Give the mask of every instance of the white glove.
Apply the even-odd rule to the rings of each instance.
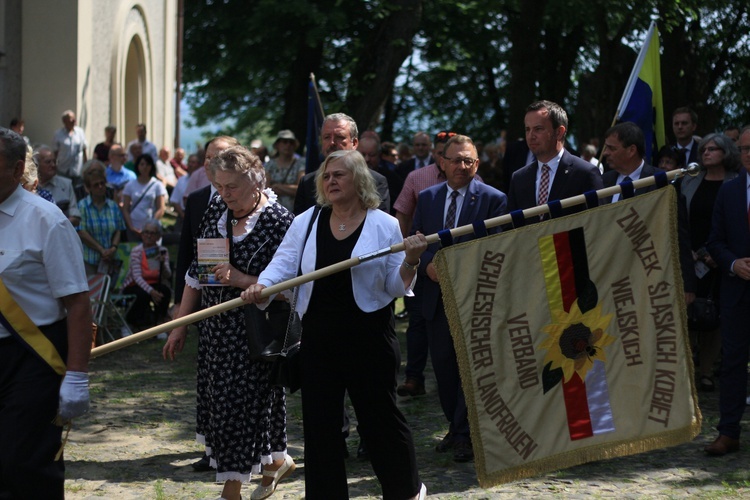
[[[85,414],[89,409],[89,400],[88,373],[83,372],[67,371],[65,375],[60,388],[59,405],[59,413],[61,418],[66,421]]]

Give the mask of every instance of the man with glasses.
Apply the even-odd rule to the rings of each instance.
[[[109,164],[106,169],[106,176],[107,184],[114,189],[114,199],[119,204],[121,203],[122,191],[125,185],[130,181],[136,179],[136,174],[131,170],[123,167],[126,159],[126,155],[123,147],[120,143],[115,143],[110,147],[109,154]]]
[[[568,119],[565,110],[554,102],[543,100],[535,102],[528,106],[525,118],[526,141],[536,160],[515,172],[512,177],[508,191],[509,211],[525,209],[545,204],[549,201],[560,200],[581,194],[587,191],[601,189],[603,185],[599,169],[590,163],[571,154],[563,146],[568,124]],[[564,215],[579,212],[586,209],[585,205],[576,205],[563,210]],[[545,215],[535,220],[528,219],[527,223],[536,222],[549,217]]]
[[[446,142],[442,163],[446,181],[426,189],[419,193],[412,231],[429,235],[445,229],[450,229],[500,216],[507,212],[507,198],[504,193],[475,179],[479,161],[476,148],[469,136],[455,135]],[[436,243],[429,246],[422,256],[419,266],[419,280],[424,281],[421,296],[421,311],[424,317],[429,340],[429,350],[436,378],[441,406],[449,424],[449,431],[436,448],[436,452],[452,452],[454,461],[465,462],[473,460],[474,456],[470,435],[467,409],[460,378],[457,359],[444,307],[436,269],[432,261],[440,245]],[[472,234],[453,239],[455,243],[472,240],[476,237]],[[499,232],[500,227],[488,229],[489,234]]]

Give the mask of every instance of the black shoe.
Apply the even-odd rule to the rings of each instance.
[[[408,310],[404,309],[404,310],[400,312],[395,314],[395,318],[399,320],[407,320],[409,315]]]
[[[279,356],[283,347],[283,341],[275,339],[270,343],[268,344],[260,354],[261,358],[267,361],[272,361]]]
[[[201,459],[191,464],[191,465],[196,472],[205,472],[213,470],[210,464],[210,459],[205,453]]]
[[[474,454],[471,442],[466,440],[462,440],[455,443],[453,447],[453,457],[454,461],[460,463],[469,462],[474,460]]]
[[[360,437],[360,442],[357,451],[357,459],[361,460],[365,460],[369,459],[369,455],[367,450],[365,447],[364,442]]]
[[[445,453],[450,451],[453,449],[454,445],[452,434],[449,431],[438,444],[435,449],[437,453]]]
[[[714,392],[715,386],[712,378],[708,376],[701,376],[699,383],[699,390],[705,392]]]

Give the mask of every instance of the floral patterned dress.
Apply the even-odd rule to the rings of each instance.
[[[249,359],[247,346],[244,310],[239,307],[208,318],[200,323],[197,381],[197,441],[205,445],[207,454],[217,469],[217,482],[232,480],[249,481],[251,473],[261,473],[261,465],[284,457],[286,453],[286,418],[284,389],[270,386],[269,379],[271,363]],[[233,240],[233,265],[244,273],[257,276],[269,264],[294,216],[276,201],[276,195],[270,190],[265,190],[269,200],[258,214],[251,216],[244,227],[250,232]],[[214,198],[207,209],[200,226],[199,238],[226,238],[227,206],[220,198]],[[230,287],[201,287],[202,309],[239,297],[242,289]],[[198,288],[196,259],[188,272],[187,284]]]

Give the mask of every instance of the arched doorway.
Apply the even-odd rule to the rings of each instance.
[[[136,138],[135,133],[135,128],[138,123],[147,121],[145,60],[144,55],[143,45],[139,36],[135,35],[131,40],[128,48],[125,67],[124,84],[124,127],[122,135],[126,143]]]

